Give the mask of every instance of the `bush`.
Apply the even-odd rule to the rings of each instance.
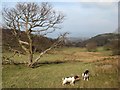
[[[89,42],[88,44],[87,42],[86,49],[90,52],[96,52],[97,50],[97,43],[95,42]]]
[[[115,55],[120,55],[120,48],[119,43],[120,45],[120,40],[119,39],[115,39],[111,41],[111,46],[112,54]]]

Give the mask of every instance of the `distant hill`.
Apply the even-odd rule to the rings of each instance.
[[[15,37],[12,33],[12,30],[8,29],[1,29],[0,30],[2,30],[2,50],[5,51],[3,50],[8,50],[9,46],[14,49],[21,50],[22,50],[19,45]],[[56,40],[54,40],[50,38],[45,37],[36,35],[32,35],[33,39],[33,44],[37,52],[38,50],[38,52],[42,51],[47,48],[51,46],[50,45]],[[22,35],[21,40],[26,41],[28,41],[28,39],[23,31],[22,30]]]
[[[111,43],[109,42],[113,39],[117,39],[119,38],[120,40],[120,34],[116,33],[107,33],[103,34],[100,34],[93,37],[90,37],[92,38],[86,40],[85,38],[81,38],[67,37],[66,40],[66,46],[74,46],[81,47],[85,47],[87,43],[94,42],[96,42],[98,46],[103,46],[109,43]],[[22,50],[19,46],[19,45],[16,39],[13,35],[11,31],[12,30],[7,29],[0,29],[1,30],[2,30],[2,49],[3,51],[6,50],[10,49],[7,47],[9,46],[13,48],[18,50]],[[41,36],[35,35],[33,35],[33,44],[36,50],[36,51],[40,52],[51,46],[55,41],[55,39],[53,39]],[[22,32],[22,35],[21,40],[25,41],[29,41],[28,40],[24,32]]]
[[[84,42],[82,41],[87,40],[87,38],[81,37],[66,37],[65,42],[66,40],[65,45],[68,46],[76,46],[78,44],[76,43]]]
[[[82,42],[82,41],[87,40],[87,38],[79,37],[67,37],[67,40],[75,43]]]
[[[120,38],[120,34],[114,33],[104,33],[106,34],[101,34],[93,37],[89,39],[82,42],[77,43],[77,46],[83,47],[88,43],[92,42],[96,42],[98,46],[103,46],[107,44],[108,42],[109,44],[112,39],[116,39]]]

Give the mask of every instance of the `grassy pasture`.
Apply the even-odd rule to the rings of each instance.
[[[110,52],[108,51],[104,51],[101,47],[100,49],[99,47],[97,52],[87,52],[85,48],[64,48],[60,49],[54,50],[51,51],[47,54],[42,57],[40,61],[41,63],[39,67],[37,68],[29,68],[24,65],[3,65],[2,78],[2,84],[4,88],[117,88],[118,86],[118,56],[110,56]],[[80,81],[76,82],[75,85],[75,86],[68,85],[62,86],[62,80],[61,80],[63,77],[73,75],[78,74],[81,76],[82,72],[86,69],[89,69],[90,71],[90,79],[89,81],[85,81],[81,78]],[[16,56],[15,59],[16,62],[22,62],[26,60],[27,60],[27,56],[23,55],[24,56]],[[8,53],[3,53],[3,55],[7,55],[8,56],[12,54],[13,53],[6,52]],[[36,53],[34,59],[37,55],[38,57],[38,53]],[[53,63],[55,62],[63,62],[61,63]],[[47,63],[47,62],[51,62],[52,63]]]

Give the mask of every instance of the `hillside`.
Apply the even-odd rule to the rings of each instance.
[[[2,31],[2,47],[3,51],[8,50],[9,46],[14,49],[21,50],[22,50],[19,45],[15,37],[12,33],[12,30],[6,29],[1,29]],[[53,39],[49,38],[36,35],[32,35],[33,39],[33,44],[37,52],[38,51],[39,52],[49,47],[54,41]],[[29,41],[28,40],[24,32],[22,30],[22,35],[21,40],[25,41]]]
[[[103,46],[107,44],[109,44],[112,39],[116,39],[120,38],[120,34],[114,33],[107,33],[103,34],[100,34],[93,37],[90,37],[92,38],[86,40],[85,38],[84,40],[81,38],[74,38],[68,37],[66,42],[66,46],[74,46],[81,47],[85,47],[87,43],[93,42],[97,43],[98,46]],[[12,48],[21,50],[21,48],[20,48],[18,43],[17,42],[15,38],[12,34],[11,30],[6,29],[2,29],[2,45],[3,51],[6,50],[8,50],[8,46],[9,44],[11,48],[12,46]],[[50,38],[40,36],[36,35],[33,35],[33,45],[35,46],[36,50],[37,51],[39,52],[49,47],[55,40],[54,40]],[[26,36],[24,32],[22,32],[22,37],[20,38],[24,41],[28,41]]]
[[[93,42],[97,43],[98,46],[103,46],[109,43],[110,43],[111,40],[120,38],[120,34],[112,33],[107,33],[103,34],[100,34],[89,39],[82,42],[77,43],[77,46],[83,47],[88,43]]]

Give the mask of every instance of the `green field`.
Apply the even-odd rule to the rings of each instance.
[[[36,68],[29,68],[25,65],[3,65],[2,78],[2,82],[3,88],[118,88],[118,56],[113,56],[109,55],[112,53],[109,51],[105,51],[101,48],[99,48],[97,52],[86,52],[88,51],[84,48],[63,48],[61,49],[53,50],[48,53],[42,57],[40,61],[42,63]],[[77,81],[74,86],[69,85],[62,86],[62,78],[68,76],[72,75],[76,75],[76,74],[81,76],[82,72],[86,69],[89,69],[90,71],[90,80],[88,81],[84,81],[81,77],[80,81]],[[15,59],[16,62],[20,62],[27,61],[27,56],[23,55],[21,56],[16,56]],[[9,56],[13,53],[8,52],[7,53],[3,53],[3,55]],[[38,57],[38,53],[36,53],[34,58]]]

